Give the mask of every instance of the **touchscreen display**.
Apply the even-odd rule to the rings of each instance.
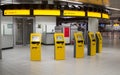
[[[61,36],[57,36],[57,40],[60,41],[64,40],[63,39],[63,37]]]
[[[40,37],[38,36],[32,36],[32,41],[40,41]]]
[[[82,36],[78,35],[77,39],[78,37],[78,40],[82,40]]]
[[[92,39],[96,38],[95,37],[94,34],[91,35]]]

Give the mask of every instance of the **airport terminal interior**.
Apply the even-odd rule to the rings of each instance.
[[[120,70],[120,13],[120,5],[119,7],[120,0],[0,0],[0,75],[120,75],[119,68]]]

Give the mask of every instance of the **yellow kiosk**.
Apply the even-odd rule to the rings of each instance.
[[[101,53],[102,49],[102,37],[100,32],[96,32],[96,53]]]
[[[62,33],[55,33],[54,36],[55,45],[54,49],[55,47],[54,54],[55,52],[54,56],[55,60],[64,60],[65,58],[65,47],[64,34]]]
[[[77,58],[83,58],[84,56],[84,41],[82,32],[78,32],[74,33],[75,42],[74,47],[74,57]]]
[[[31,60],[35,60],[36,61],[41,60],[41,34],[37,33],[31,33],[30,40],[30,49],[31,53],[30,56]]]
[[[93,32],[88,32],[88,55],[92,56],[96,55],[96,40],[95,36]]]

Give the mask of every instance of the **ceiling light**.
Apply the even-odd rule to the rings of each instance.
[[[106,8],[111,10],[120,11],[120,9],[117,8],[107,7]]]
[[[84,4],[81,2],[73,1],[61,0],[59,1],[61,1],[73,3],[80,4]]]

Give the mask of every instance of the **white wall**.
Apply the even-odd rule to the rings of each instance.
[[[1,37],[2,41],[2,48],[14,47],[13,46],[13,29],[10,27],[8,27],[12,25],[13,27],[13,18],[11,17],[6,17],[1,15],[1,35],[2,39]]]
[[[56,21],[56,17],[50,16],[40,16],[36,17],[35,21],[36,19],[35,24],[36,28],[35,26],[35,32],[42,33],[46,31],[47,32],[52,32],[52,30],[55,31]],[[41,25],[41,28],[38,28],[38,25]]]
[[[8,17],[2,16],[1,19],[1,33],[3,36],[3,33],[10,35],[8,34],[12,34],[12,29],[10,28],[8,28],[8,24],[12,24],[13,26],[13,21],[12,17]],[[3,30],[4,29],[6,30]]]
[[[1,35],[1,15],[2,13],[0,9],[0,59],[2,59],[2,51],[1,48],[2,50],[2,46]]]

